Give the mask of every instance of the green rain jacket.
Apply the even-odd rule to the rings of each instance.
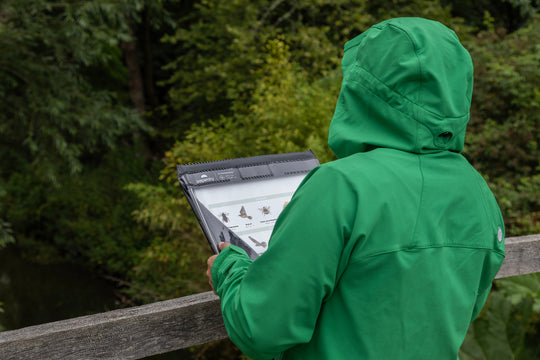
[[[470,323],[481,311],[504,256],[504,224],[496,201],[483,179],[461,154],[472,94],[472,60],[452,30],[437,22],[414,18],[398,18],[375,25],[345,45],[342,88],[330,128],[329,145],[339,159],[316,168],[303,181],[277,222],[267,251],[253,263],[237,246],[227,247],[215,260],[212,272],[214,286],[220,298],[223,317],[229,337],[245,354],[255,359],[422,359],[456,359]]]

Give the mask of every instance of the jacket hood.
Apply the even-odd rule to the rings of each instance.
[[[426,153],[444,150],[461,152],[464,144],[466,126],[468,122],[473,84],[473,67],[471,57],[454,32],[439,22],[418,18],[397,18],[377,24],[345,44],[342,65],[343,78],[341,90],[329,131],[329,145],[338,158],[380,147],[392,148],[415,153]]]

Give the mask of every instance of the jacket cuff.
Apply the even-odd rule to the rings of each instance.
[[[223,281],[227,279],[229,272],[234,265],[237,261],[242,260],[251,262],[252,261],[247,254],[243,249],[237,246],[231,244],[231,245],[222,250],[215,260],[212,266],[212,280],[214,288],[220,297],[221,296],[220,289]]]

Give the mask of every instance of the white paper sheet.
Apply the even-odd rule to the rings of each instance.
[[[226,226],[243,240],[256,252],[260,254],[266,250],[275,223],[278,217],[291,198],[297,188],[306,174],[239,183],[225,184],[218,184],[199,188],[195,190],[196,198]]]

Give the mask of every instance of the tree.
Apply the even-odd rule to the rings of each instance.
[[[178,57],[169,63],[166,67],[172,74],[166,83],[170,86],[170,109],[174,110],[173,129],[176,135],[189,128],[192,123],[214,119],[223,114],[231,114],[231,103],[238,100],[247,102],[257,80],[255,71],[261,67],[264,48],[270,39],[280,38],[288,44],[296,61],[305,67],[313,75],[320,75],[338,65],[337,55],[341,52],[342,40],[352,34],[358,34],[372,22],[372,18],[364,9],[365,0],[345,1],[291,1],[285,0],[263,1],[242,1],[228,2],[211,0],[195,2],[193,11],[182,17],[175,33],[164,37],[164,41],[175,45],[179,53]]]
[[[4,178],[14,170],[23,170],[28,162],[32,170],[53,181],[57,173],[64,166],[74,173],[81,170],[80,157],[85,154],[112,147],[119,136],[143,128],[143,121],[128,107],[124,106],[118,92],[96,89],[84,74],[98,68],[104,73],[101,77],[116,77],[119,69],[119,54],[115,45],[121,40],[130,36],[123,30],[121,21],[111,7],[98,1],[82,3],[67,3],[33,0],[16,1],[6,0],[0,6],[0,46],[5,50],[0,55],[0,105],[4,110],[0,115],[0,133],[3,139],[0,149],[3,161],[0,177]]]
[[[115,203],[123,197],[109,195],[122,186],[116,182],[120,179],[126,182],[125,176],[115,176],[114,166],[126,159],[119,150],[131,146],[134,154],[139,153],[140,134],[148,129],[141,117],[132,107],[127,94],[128,74],[123,63],[119,43],[133,39],[128,22],[138,10],[138,2],[121,1],[112,3],[98,0],[89,2],[30,0],[17,1],[7,0],[0,3],[0,45],[3,50],[0,54],[0,105],[3,110],[0,114],[0,159],[0,244],[12,243],[14,236],[30,249],[48,249],[40,255],[60,253],[67,257],[84,255],[97,263],[103,262],[95,255],[105,248],[114,248],[101,256],[106,257],[118,250],[110,243],[89,251],[88,245],[111,239],[116,230],[98,234],[108,222],[117,221],[115,225],[129,230],[133,224],[125,225],[134,204],[126,199],[123,208]],[[104,210],[99,217],[111,210],[128,216],[112,215],[106,219],[94,219],[99,207]],[[106,159],[114,148],[117,163]],[[111,271],[118,270],[120,265],[110,265]],[[139,237],[133,236],[132,243],[140,241]],[[105,183],[104,187],[97,188],[96,184]],[[82,235],[89,238],[78,241]]]

